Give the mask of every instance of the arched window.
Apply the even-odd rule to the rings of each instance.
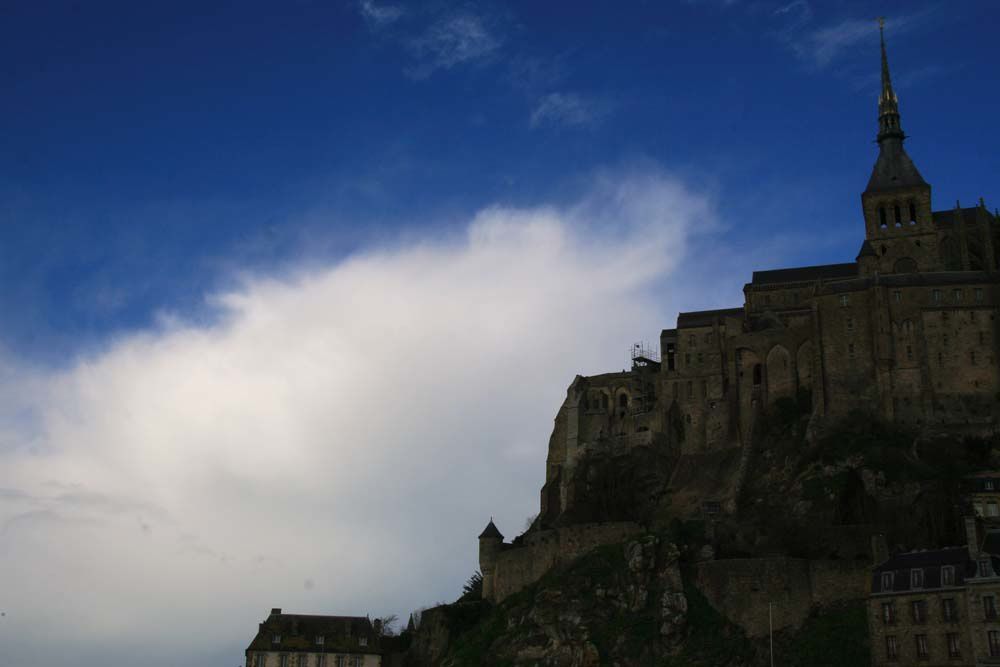
[[[880,207],[879,210],[880,228],[887,228],[887,217],[885,207]]]
[[[907,257],[903,257],[896,261],[894,265],[894,273],[912,273],[917,271],[918,267],[916,262],[914,259]]]
[[[909,219],[912,224],[916,224],[917,219],[916,212],[915,204],[911,201],[909,204]]]
[[[896,226],[898,227],[902,225],[902,219],[900,206],[897,203],[894,207],[894,221]]]
[[[609,406],[609,398],[607,394],[602,394],[601,397],[601,408],[607,410]]]
[[[753,385],[757,386],[761,385],[762,381],[762,368],[760,364],[756,364],[753,368]]]
[[[628,397],[626,394],[622,393],[619,397],[619,407],[620,407],[624,408],[628,406]]]

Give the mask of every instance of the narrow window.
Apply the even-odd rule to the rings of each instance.
[[[950,598],[942,599],[942,616],[945,621],[951,622],[956,620],[954,599]]]
[[[848,353],[849,357],[854,358],[855,354],[855,350],[854,345],[853,343],[849,343],[848,346]]]
[[[943,566],[942,569],[942,575],[941,577],[943,586],[949,586],[954,585],[954,566]]]
[[[911,224],[915,224],[917,220],[915,204],[911,201],[909,204],[909,217]]]
[[[911,588],[923,588],[923,574],[924,574],[922,569],[912,569],[911,572]]]
[[[940,303],[941,299],[941,291],[938,289],[934,289],[932,292],[932,299],[934,303]]]
[[[688,380],[690,381],[687,381],[687,398],[693,398],[694,394],[693,385],[693,381]]]
[[[984,617],[988,620],[992,620],[997,618],[997,612],[995,596],[991,595],[983,595],[983,601]]]
[[[890,635],[885,637],[887,660],[898,660],[898,649],[896,637]]]
[[[363,647],[366,647],[368,642],[366,637],[363,636],[359,638],[359,645]]]
[[[898,204],[894,206],[894,216],[895,224],[897,227],[902,225],[902,219],[900,207]]]
[[[974,510],[976,515],[980,517],[984,517],[984,507],[982,501],[975,501],[974,504]]]
[[[850,302],[849,295],[844,294],[839,297],[840,304],[843,308],[844,307],[848,306]]]
[[[685,366],[690,366],[691,364],[691,354],[689,353],[685,353]]]
[[[902,294],[900,290],[894,290],[893,293],[893,301],[896,303],[900,303]]]
[[[992,630],[988,632],[988,638],[989,652],[990,656],[995,657],[1000,656],[1000,631]]]
[[[970,353],[970,364],[974,366],[976,365],[976,354],[975,350],[971,350]]]
[[[266,667],[266,661],[267,655],[264,653],[257,653],[255,657],[255,667]]]
[[[893,574],[890,572],[884,572],[881,577],[881,589],[883,592],[887,591],[892,590],[893,586]]]
[[[753,368],[753,385],[757,386],[761,385],[762,381],[762,368],[760,364],[756,364]]]
[[[956,303],[960,303],[963,298],[963,290],[959,289],[953,289],[953,298]]]
[[[884,207],[879,207],[879,212],[880,228],[887,228],[887,220],[886,211]]]
[[[277,644],[281,642],[281,635],[277,633],[275,633],[272,638],[272,643],[273,643]]]
[[[690,334],[692,335],[689,335],[689,346],[693,348],[694,347],[696,346],[696,337],[694,334]]]
[[[703,353],[699,352],[696,356],[697,358],[697,363],[702,365],[703,361]]]
[[[712,334],[711,332],[704,334],[704,342],[707,344],[711,343],[712,338]]]
[[[895,623],[895,608],[893,602],[882,603],[882,616],[884,624],[890,625]]]
[[[308,660],[309,654],[305,653],[300,653],[298,660],[298,667],[308,667]]]
[[[283,654],[279,656],[279,667],[288,667],[288,656],[287,654]]]
[[[846,320],[846,327],[848,331],[853,331],[854,329],[854,321],[852,317],[848,317]]]
[[[928,657],[928,653],[927,636],[924,634],[917,634],[915,637],[916,649],[918,657],[924,658]]]
[[[993,480],[988,479],[984,481],[984,486],[985,490],[991,491],[994,490],[994,484]]]
[[[961,655],[959,633],[947,633],[946,635],[949,657],[955,658]]]
[[[907,360],[911,360],[912,362],[913,357],[913,353],[912,346],[907,344],[906,349],[906,354]]]
[[[926,602],[923,600],[912,601],[911,605],[913,620],[916,623],[924,623],[926,620]]]
[[[983,300],[983,290],[980,288],[975,288],[974,293],[974,298],[977,303],[981,303]]]
[[[998,505],[996,501],[991,500],[986,503],[987,512],[986,513],[988,518],[994,518],[1000,516],[1000,512],[998,512]]]
[[[619,407],[620,407],[624,408],[628,406],[628,399],[627,395],[623,393],[619,397]]]

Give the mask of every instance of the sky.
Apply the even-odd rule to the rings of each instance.
[[[680,310],[738,306],[751,270],[853,260],[863,237],[859,197],[874,163],[879,65],[877,15],[887,15],[886,39],[909,152],[933,189],[935,210],[999,201],[995,24],[1000,16],[996,3],[694,0],[601,3],[314,0],[173,3],[8,1],[0,3],[0,402],[0,667],[83,664],[238,665],[259,621],[276,605],[290,612],[384,616],[453,600],[477,565],[477,536],[491,516],[511,539],[537,510],[551,423],[574,375],[620,370],[634,341],[654,343]]]

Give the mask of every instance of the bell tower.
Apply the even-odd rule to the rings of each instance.
[[[866,229],[866,239],[868,259],[861,268],[863,273],[905,273],[938,269],[937,238],[932,222],[931,187],[922,177],[902,145],[906,137],[901,124],[898,99],[892,85],[884,37],[884,19],[879,18],[881,52],[881,90],[878,101],[878,139],[879,153],[867,186],[861,197]],[[874,262],[869,256],[873,251],[875,256]]]

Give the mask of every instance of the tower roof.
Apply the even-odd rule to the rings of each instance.
[[[491,517],[491,519],[486,527],[483,532],[479,535],[479,539],[492,538],[503,540],[503,536],[497,528]]]
[[[879,118],[879,131],[877,137],[879,148],[879,155],[866,188],[865,193],[892,189],[927,185],[903,147],[906,136],[901,127],[897,96],[892,85],[884,37],[884,20],[879,20],[881,56],[881,89],[878,100]]]

